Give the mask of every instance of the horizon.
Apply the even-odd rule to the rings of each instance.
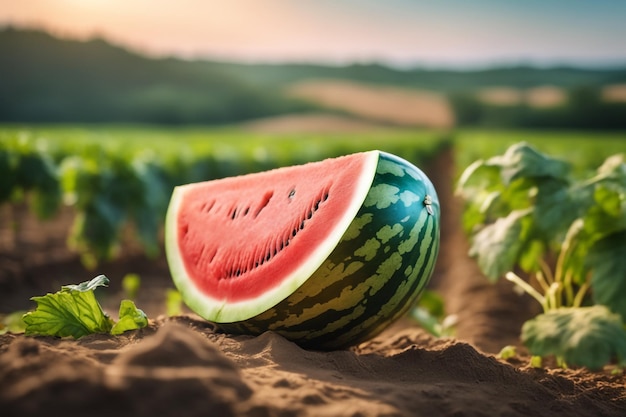
[[[396,66],[389,62],[371,61],[330,62],[314,61],[276,61],[221,59],[212,56],[204,57],[188,57],[173,55],[163,55],[151,54],[128,45],[117,43],[98,34],[85,38],[51,32],[39,27],[21,27],[13,25],[4,25],[0,23],[0,32],[13,30],[19,32],[32,32],[45,34],[59,41],[86,43],[93,42],[104,42],[110,47],[120,49],[137,56],[151,60],[165,60],[172,59],[187,62],[212,62],[222,64],[227,64],[259,66],[280,66],[299,65],[335,68],[343,68],[353,66],[378,66],[401,72],[420,71],[476,72],[493,70],[520,69],[533,69],[542,70],[561,69],[613,71],[620,71],[626,69],[626,60],[613,63],[594,63],[590,64],[580,63],[537,63],[522,61],[516,62],[475,63],[470,65],[430,64],[418,62],[411,65]]]
[[[299,0],[295,1],[269,0],[259,4],[251,0],[239,0],[226,4],[208,4],[194,0],[184,0],[174,5],[164,0],[138,0],[123,6],[111,1],[32,0],[27,2],[0,5],[0,26],[45,31],[56,37],[73,40],[102,39],[114,45],[145,56],[256,64],[304,64],[334,66],[378,64],[396,69],[433,69],[462,70],[525,66],[543,68],[550,67],[614,68],[626,66],[626,28],[622,23],[626,17],[626,4],[602,0],[590,4],[581,0],[542,2],[534,0],[521,4],[486,0],[478,0],[470,5],[446,0],[435,4],[404,0],[393,0],[383,4],[369,0],[345,0],[341,2]]]

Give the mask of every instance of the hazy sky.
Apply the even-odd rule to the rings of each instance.
[[[0,0],[0,25],[42,27],[62,36],[87,38],[98,35],[116,43],[153,54],[255,61],[312,61],[334,63],[378,61],[398,65],[477,65],[497,63],[524,63],[547,64],[570,63],[597,65],[626,62],[626,1],[614,0],[333,0]]]

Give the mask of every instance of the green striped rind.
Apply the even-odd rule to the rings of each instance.
[[[372,186],[362,206],[335,249],[317,271],[295,292],[274,307],[246,321],[220,324],[224,331],[234,333],[257,334],[272,330],[303,346],[316,349],[336,349],[351,346],[373,337],[406,312],[414,303],[430,279],[439,249],[440,206],[433,185],[422,171],[400,158],[381,152]]]

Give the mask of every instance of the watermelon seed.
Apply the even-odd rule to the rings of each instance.
[[[296,192],[295,189],[292,189],[289,193],[288,198],[291,199],[294,197]]]
[[[244,217],[245,216],[248,214],[250,207],[246,207],[246,208],[243,213]]]

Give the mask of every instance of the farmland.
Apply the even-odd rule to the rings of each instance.
[[[147,360],[134,347],[145,349],[170,348],[181,358],[210,342],[221,351],[210,351],[237,392],[252,390],[256,394],[237,394],[238,409],[264,408],[270,416],[279,412],[258,392],[289,397],[292,401],[310,404],[311,413],[323,411],[334,394],[355,397],[363,410],[377,403],[375,413],[398,409],[408,413],[417,405],[433,412],[450,401],[477,408],[462,394],[482,389],[507,408],[523,407],[538,415],[549,415],[555,406],[574,415],[619,415],[624,406],[623,375],[611,375],[612,368],[596,373],[575,369],[532,369],[524,352],[507,362],[492,359],[505,344],[518,345],[520,324],[537,312],[530,299],[521,297],[503,281],[491,285],[467,254],[468,242],[459,224],[464,206],[453,194],[454,185],[462,170],[474,160],[501,154],[510,145],[524,140],[541,150],[572,161],[579,176],[598,166],[607,156],[626,151],[626,133],[557,132],[468,129],[438,131],[394,128],[353,132],[348,129],[334,133],[268,133],[236,127],[162,127],[131,125],[71,125],[29,126],[6,125],[0,128],[0,184],[3,198],[1,223],[0,314],[31,308],[28,298],[56,290],[61,285],[83,281],[103,272],[111,279],[110,296],[101,295],[104,308],[113,312],[123,293],[121,278],[132,272],[142,277],[142,287],[134,302],[151,317],[150,328],[114,338],[106,335],[89,336],[76,347],[68,341],[44,338],[32,343],[48,355],[70,348],[79,356],[71,365],[62,354],[48,368],[57,372],[50,382],[95,396],[98,391],[112,389],[111,371],[125,384],[125,393],[136,392],[143,399],[140,388],[147,380],[124,374],[138,367],[133,361]],[[276,335],[266,334],[257,338],[227,337],[193,316],[164,317],[166,294],[173,287],[162,251],[162,220],[173,185],[269,169],[374,148],[396,153],[423,168],[436,185],[442,204],[442,249],[430,287],[442,294],[447,314],[458,316],[455,337],[470,344],[432,338],[407,319],[380,337],[349,351],[323,353],[301,349]],[[9,351],[0,380],[12,386],[22,359],[8,360],[19,353]],[[270,363],[277,379],[271,391],[263,391],[262,367],[249,358]],[[171,395],[182,396],[195,377],[171,375]],[[373,385],[362,392],[349,387],[382,378],[388,394],[378,392]],[[44,386],[33,389],[35,407],[61,400],[46,398]],[[100,346],[108,346],[106,364],[90,365]],[[125,396],[120,403],[101,403],[102,408],[116,413],[130,401]],[[433,390],[441,383],[457,387],[445,397]],[[311,383],[325,387],[316,399],[309,398]],[[174,399],[166,396],[146,405],[147,410]],[[529,392],[545,400],[529,403],[523,395]],[[406,368],[416,366],[427,373],[407,373]],[[18,336],[5,335],[2,349]],[[209,379],[212,392],[220,392],[214,380]],[[418,396],[414,393],[430,392],[438,397]],[[18,401],[26,401],[25,395],[13,392]],[[94,378],[86,384],[87,369]],[[451,375],[440,377],[442,368]],[[157,343],[151,347],[141,341]]]

